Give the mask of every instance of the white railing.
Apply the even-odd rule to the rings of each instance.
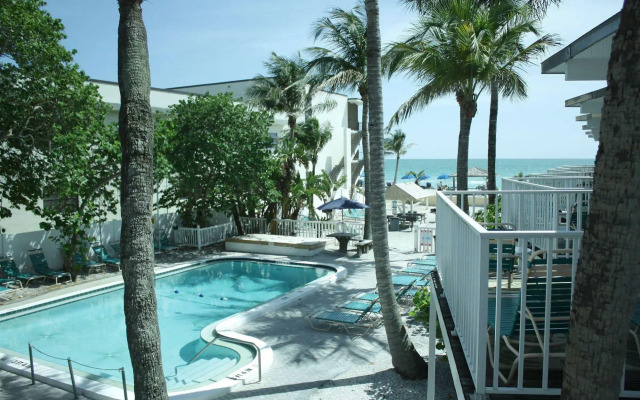
[[[505,189],[497,192],[489,191],[452,191],[440,192],[452,201],[456,196],[462,196],[463,200],[469,203],[469,213],[473,216],[480,210],[484,209],[481,204],[486,203],[490,194],[496,195],[496,201],[501,201],[501,212],[493,218],[488,218],[485,211],[482,223],[498,222],[514,224],[517,230],[529,231],[584,230],[586,216],[589,212],[590,199],[592,191],[584,189],[555,189],[540,185],[507,179],[503,179],[503,184],[508,187],[515,187],[520,190],[509,190]],[[543,248],[544,244],[542,239],[534,238],[534,245]]]
[[[241,217],[241,222],[245,233],[260,233],[313,238],[324,238],[329,234],[339,231],[354,233],[362,237],[364,233],[364,222],[343,221],[316,221],[290,220],[274,219],[268,225],[265,219],[260,219],[245,217]]]
[[[551,322],[551,285],[545,285],[544,320],[536,320],[539,336],[525,337],[525,329],[520,329],[513,339],[518,342],[509,348],[513,353],[507,357],[503,355],[508,351],[500,335],[492,332],[499,332],[503,323],[513,322],[526,327],[527,284],[529,269],[521,267],[528,264],[529,252],[526,245],[535,242],[545,243],[541,248],[551,255],[559,243],[573,255],[566,266],[569,271],[569,282],[573,282],[581,243],[582,231],[488,231],[463,212],[448,198],[442,193],[437,193],[438,259],[438,272],[455,325],[455,332],[460,340],[465,357],[478,394],[558,395],[561,389],[549,386],[550,360],[562,356],[553,347]],[[503,289],[512,283],[496,272],[503,270],[503,244],[517,240],[516,253],[518,268],[522,272],[518,289]],[[502,298],[520,296],[520,307],[517,321],[501,321]],[[532,357],[539,359],[542,372],[540,381],[525,380],[524,360]],[[511,364],[514,357],[519,361],[514,366],[512,382],[505,383],[501,378],[501,373],[506,378],[509,374],[509,368],[495,368],[487,375],[487,357],[496,366]],[[546,282],[550,282],[558,267],[552,265],[552,257],[548,257],[547,265],[540,266],[543,271],[538,276],[546,277]],[[489,243],[496,244],[494,277],[490,279],[489,270]],[[492,305],[495,310],[492,330],[489,329],[489,301],[496,301]],[[525,340],[535,343],[533,353],[528,344],[525,349]]]
[[[547,176],[532,176],[523,178],[525,181],[555,188],[580,188],[589,189],[593,188],[593,177],[581,175],[573,176],[564,176],[551,175]]]
[[[230,222],[224,224],[202,228],[199,226],[196,228],[188,228],[180,227],[175,232],[175,236],[176,244],[183,246],[196,247],[199,249],[204,246],[222,242],[227,238],[233,235],[234,231],[234,225]]]

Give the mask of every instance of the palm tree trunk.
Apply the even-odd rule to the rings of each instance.
[[[397,180],[397,177],[399,165],[400,156],[399,153],[397,154],[395,170],[394,179],[393,183],[396,184]]]
[[[456,189],[460,191],[464,191],[468,190],[468,156],[469,140],[471,123],[477,109],[477,103],[472,99],[468,99],[462,94],[458,93],[457,98],[460,108],[460,124],[458,148],[457,161],[457,172],[458,184]],[[468,213],[468,201],[461,202],[464,196],[458,194],[457,205],[462,208],[465,213]]]
[[[629,324],[639,293],[640,279],[638,235],[640,235],[640,215],[637,211],[640,187],[637,183],[640,169],[640,137],[637,130],[637,122],[640,118],[640,83],[637,79],[637,60],[640,53],[640,29],[637,22],[640,18],[640,2],[626,0],[622,9],[620,26],[613,39],[607,79],[608,83],[602,114],[600,144],[595,165],[594,185],[589,218],[576,274],[570,330],[562,393],[562,399],[618,399],[625,358]]]
[[[379,10],[377,0],[365,0],[367,19],[367,79],[371,116],[369,127],[371,134],[371,174],[367,177],[371,189],[372,229],[376,276],[384,320],[384,324],[393,364],[398,373],[405,377],[412,378],[425,377],[427,373],[427,366],[425,362],[415,349],[404,327],[395,298],[391,275],[387,228],[384,175],[383,121],[381,75],[381,43],[379,25]]]
[[[496,82],[492,82],[491,85],[490,113],[489,118],[488,143],[488,169],[487,190],[496,190],[496,174],[495,170],[496,160],[496,142],[497,128],[498,106],[499,99],[498,86]],[[495,204],[495,195],[489,195],[489,204]]]
[[[282,202],[282,218],[286,219],[290,218],[290,193],[295,167],[294,155],[290,154],[287,158],[283,167],[284,171],[280,187],[281,188]],[[290,135],[289,140],[294,141],[295,139],[296,118],[293,116],[288,116],[288,124],[290,128]]]
[[[118,77],[121,96],[121,107],[119,117],[119,132],[122,149],[122,168],[121,207],[122,223],[121,234],[122,252],[121,256],[124,285],[124,307],[128,344],[134,377],[135,399],[168,399],[167,390],[162,368],[160,338],[154,282],[152,234],[153,152],[154,121],[150,105],[150,78],[146,31],[142,17],[141,0],[119,0],[118,57]]]
[[[362,125],[361,129],[362,133],[362,138],[363,158],[365,174],[365,185],[364,189],[365,195],[365,204],[370,206],[371,200],[371,187],[369,179],[370,175],[370,141],[368,125],[369,123],[369,97],[366,91],[361,96],[363,101],[362,118]],[[365,209],[365,222],[363,239],[367,240],[371,239],[371,209]]]

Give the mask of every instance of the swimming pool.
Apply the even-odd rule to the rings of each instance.
[[[207,374],[197,382],[189,380],[193,374],[186,374],[186,364],[194,358],[206,344],[199,335],[205,326],[283,295],[295,289],[335,272],[332,268],[307,264],[266,262],[247,259],[226,259],[156,276],[156,288],[164,373],[170,389],[179,389],[218,379],[242,363],[242,355],[252,355],[252,351],[238,346],[209,346],[197,359],[202,363],[212,360],[217,362],[218,375]],[[106,368],[118,368],[124,366],[127,382],[133,383],[132,371],[128,353],[123,310],[123,288],[120,286],[63,304],[46,306],[24,315],[13,317],[9,315],[0,316],[0,347],[16,354],[26,355],[29,341],[39,350],[64,359],[54,360],[34,351],[36,361],[62,369],[67,367],[66,358],[88,365]],[[116,371],[99,371],[74,365],[78,369],[113,384],[121,382],[120,372]]]

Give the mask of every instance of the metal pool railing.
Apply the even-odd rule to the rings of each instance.
[[[96,370],[107,371],[120,371],[122,378],[123,391],[124,395],[124,400],[128,400],[124,367],[116,368],[104,368],[92,366],[75,361],[73,361],[70,357],[66,358],[57,357],[49,354],[35,347],[32,343],[28,343],[29,349],[30,366],[32,385],[35,385],[36,381],[35,376],[35,368],[33,358],[33,350],[34,350],[52,359],[63,361],[67,361],[75,400],[78,399],[77,387],[76,386],[74,372],[72,364],[75,363],[82,366]]]

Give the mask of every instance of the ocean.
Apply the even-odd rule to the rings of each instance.
[[[501,188],[501,178],[517,176],[520,171],[525,175],[533,173],[544,173],[549,169],[565,165],[594,165],[594,159],[496,159],[496,179],[498,188]],[[412,180],[403,180],[400,178],[410,171],[417,173],[421,171],[431,176],[426,181],[435,188],[440,181],[444,185],[452,186],[452,179],[440,180],[436,178],[443,174],[451,174],[456,172],[456,159],[405,159],[401,158],[399,162],[397,182],[409,182]],[[396,163],[395,159],[385,159],[385,181],[393,183]],[[487,169],[487,159],[469,159],[468,168],[475,167]],[[469,178],[468,188],[473,189],[480,185],[486,185],[485,178]]]

